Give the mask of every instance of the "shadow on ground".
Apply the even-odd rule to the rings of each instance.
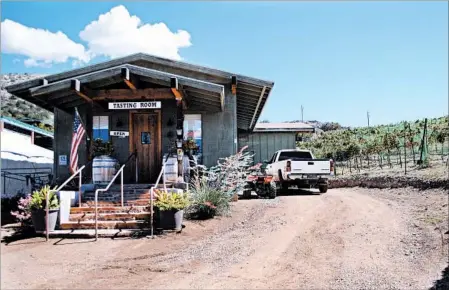
[[[7,235],[3,235],[1,242],[8,246],[17,246],[27,244],[31,244],[46,243],[45,234],[37,234],[32,227],[19,227],[12,227],[8,228],[13,232]],[[94,242],[95,240],[92,236],[92,234],[69,234],[61,234],[57,237],[50,236],[50,241],[54,245],[66,245],[70,244]],[[148,228],[133,232],[131,235],[122,235],[119,229],[115,235],[107,237],[99,237],[99,239],[121,240],[126,239],[147,239],[152,234]],[[165,236],[169,231],[166,232],[159,229],[154,229],[154,236]]]
[[[291,189],[283,190],[279,190],[277,194],[277,196],[310,196],[315,195],[319,196],[320,194],[317,190],[311,189],[297,189],[293,188]],[[249,197],[239,196],[239,200],[245,200],[260,199],[267,198],[269,197],[265,197],[256,195],[252,195]]]
[[[37,237],[36,233],[32,227],[23,227],[17,226],[19,227],[14,227],[8,228],[14,232],[10,235],[7,235],[2,237],[1,243],[5,243],[3,244],[8,245],[14,242],[24,240],[30,240]],[[31,244],[35,243],[39,243],[41,241],[30,241],[25,243],[26,245],[27,243]]]
[[[280,196],[293,196],[310,195],[319,195],[319,192],[315,191],[311,189],[290,189],[286,190],[282,190],[277,194]]]
[[[428,290],[444,290],[449,289],[449,265],[443,270],[442,274],[442,278],[436,281],[435,282],[433,286]]]

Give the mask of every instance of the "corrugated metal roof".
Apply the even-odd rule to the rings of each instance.
[[[313,132],[315,131],[315,128],[311,125],[305,123],[301,123],[300,122],[296,123],[257,123],[254,130],[256,132],[268,132],[266,131],[276,132],[285,131],[298,132],[302,131]]]
[[[47,95],[54,89],[48,90],[49,86],[55,85],[59,89],[58,96],[70,98],[72,106],[79,105],[82,101],[68,91],[66,81],[73,79],[79,79],[81,84],[92,83],[92,89],[100,89],[120,81],[120,77],[114,69],[118,70],[123,67],[129,67],[130,73],[137,74],[136,69],[134,73],[130,67],[139,67],[153,72],[158,71],[162,73],[169,74],[216,85],[231,86],[231,76],[237,77],[237,125],[239,129],[252,130],[258,119],[274,85],[274,82],[264,80],[205,67],[158,57],[141,53],[125,57],[57,74],[47,76],[42,78],[11,85],[5,88],[8,92],[51,111],[55,104],[44,98],[33,96],[32,92],[38,90]],[[187,90],[202,106],[206,100],[207,106],[220,107],[216,100],[202,97],[201,92],[196,92],[194,87]],[[164,86],[164,81],[156,78],[156,84]],[[101,72],[104,79],[94,78]],[[53,96],[48,99],[52,100]]]

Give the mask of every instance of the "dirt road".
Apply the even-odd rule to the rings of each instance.
[[[323,195],[309,195],[283,196],[273,200],[242,200],[235,203],[233,217],[198,223],[188,222],[183,234],[162,236],[154,240],[138,239],[101,240],[96,243],[86,240],[55,240],[47,244],[40,239],[18,241],[8,245],[2,244],[2,289],[42,288],[125,289],[190,289],[247,288],[358,289],[362,288],[423,289],[431,287],[434,281],[440,278],[441,271],[446,267],[445,260],[447,245],[443,247],[442,235],[447,229],[434,230],[437,225],[443,225],[447,214],[447,195],[441,191],[418,192],[410,189],[390,190],[343,189],[331,190]]]

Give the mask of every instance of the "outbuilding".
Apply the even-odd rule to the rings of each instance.
[[[247,132],[241,131],[239,134],[239,146],[248,146],[248,150],[253,154],[253,159],[254,163],[259,163],[270,159],[275,152],[282,149],[295,149],[298,142],[304,141],[304,135],[309,135],[313,134],[317,131],[312,125],[300,122],[291,123],[286,122],[284,123],[257,123],[253,131],[251,132]]]

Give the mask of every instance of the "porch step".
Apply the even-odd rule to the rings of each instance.
[[[150,199],[146,199],[128,200],[124,199],[124,205],[125,207],[134,206],[148,206],[150,201]],[[121,202],[119,198],[118,200],[102,201],[98,201],[98,206],[101,207],[117,207],[121,206]],[[83,208],[84,207],[90,207],[94,208],[95,204],[94,201],[87,201],[82,203]]]
[[[108,193],[103,193],[102,195],[98,195],[98,200],[100,201],[119,200],[121,199],[121,193],[112,193],[106,192]],[[151,194],[147,193],[135,194],[131,193],[125,193],[123,194],[124,200],[137,199],[149,199]],[[96,198],[94,194],[85,194],[81,196],[83,202],[84,201],[92,201]]]
[[[98,207],[98,213],[102,214],[115,213],[138,213],[147,212],[148,210],[147,206],[128,206],[121,208],[123,207],[117,206],[108,206],[106,207]],[[96,208],[87,206],[85,207],[72,207],[70,211],[70,214],[93,214],[95,213],[95,209]]]
[[[128,221],[143,220],[150,219],[151,215],[151,212],[130,213],[120,212],[115,213],[110,213],[106,214],[106,213],[99,214],[98,219],[100,221]],[[95,217],[95,213],[81,213],[79,214],[71,214],[68,221],[72,222],[94,221]]]
[[[134,221],[98,221],[98,228],[101,229],[140,229],[148,227],[148,223],[144,221],[132,220]],[[79,222],[71,222],[61,223],[60,229],[64,230],[87,229],[95,229],[95,221],[81,221]]]

